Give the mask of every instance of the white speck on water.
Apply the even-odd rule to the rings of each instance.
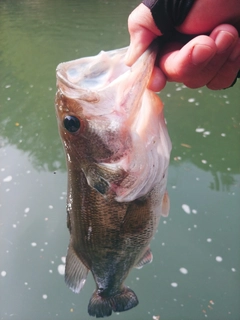
[[[164,219],[163,224],[167,224],[167,221],[165,220]]]
[[[203,128],[196,128],[196,130],[195,131],[199,133],[204,132],[206,130]]]
[[[9,101],[12,99],[9,97],[6,99]]]
[[[66,261],[66,257],[64,255],[62,258],[61,256],[61,260],[65,265]]]
[[[26,282],[23,284],[26,286],[29,284]]]
[[[197,210],[196,209],[192,209],[192,213],[195,214],[197,214]]]
[[[136,277],[136,280],[140,280],[140,278],[138,277]]]
[[[46,245],[48,245],[48,242],[43,243]]]
[[[197,228],[197,226],[198,225],[194,224],[194,228]]]
[[[195,98],[189,98],[188,101],[189,102],[191,103],[195,102]]]
[[[162,246],[165,246],[165,243],[163,241]]]
[[[176,189],[176,186],[172,186],[172,189]]]
[[[18,226],[15,224],[12,225],[14,229],[15,228]]]
[[[227,135],[225,133],[221,133],[221,136],[224,137]]]
[[[8,176],[2,180],[4,181],[2,182],[10,182],[12,180],[12,176]]]
[[[227,168],[228,171],[231,171],[231,168]]]
[[[210,131],[205,131],[204,130],[203,135],[206,136],[210,135]]]
[[[185,213],[190,214],[191,212],[190,208],[187,204],[183,204],[182,206],[182,210],[183,209]]]
[[[196,180],[199,181],[201,179],[198,177],[196,177]]]
[[[30,208],[26,207],[28,208],[25,208],[24,212],[27,213],[30,211]]]
[[[5,88],[7,89],[11,87],[11,85],[6,85]]]
[[[175,282],[172,282],[171,285],[173,287],[177,287],[179,285]]]
[[[1,172],[4,172],[5,170],[5,168],[1,168]]]
[[[188,228],[188,231],[191,231],[191,228]]]
[[[36,242],[32,242],[31,245],[32,247],[36,247],[37,245],[37,243]]]
[[[216,259],[217,262],[222,262],[222,260],[223,260],[221,256],[217,256]]]
[[[233,272],[236,272],[236,269],[235,268],[231,268],[232,273]]]
[[[207,160],[204,160],[204,159],[200,161],[204,164],[208,163],[207,162]]]
[[[226,104],[230,104],[230,102],[228,101],[225,102]]]
[[[60,275],[64,275],[65,273],[65,265],[61,264],[58,266],[58,272]]]
[[[50,268],[49,273],[53,273],[53,272]]]
[[[169,93],[165,96],[170,97],[171,97],[171,94]]]
[[[49,209],[53,209],[53,206],[51,205],[48,206]]]
[[[43,248],[39,250],[42,252],[45,250]]]
[[[25,173],[30,174],[32,172],[29,170]]]
[[[178,270],[183,274],[187,274],[188,272],[189,271],[185,268],[183,267]]]
[[[7,273],[5,272],[7,271],[2,271],[1,274],[2,277],[5,277]]]
[[[45,294],[43,294],[42,297],[43,299],[47,299],[47,295]]]
[[[176,91],[181,91],[182,89],[183,88],[180,87],[176,88]]]
[[[212,242],[212,239],[210,238],[208,238],[207,241],[207,242],[211,243],[209,242]]]

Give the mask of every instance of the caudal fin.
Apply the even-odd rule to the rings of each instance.
[[[89,315],[94,316],[98,318],[110,316],[112,313],[112,311],[116,312],[120,312],[128,310],[138,305],[138,299],[136,295],[130,288],[126,287],[124,287],[121,292],[120,292],[113,296],[105,297],[101,297],[96,290],[89,301],[88,310]]]

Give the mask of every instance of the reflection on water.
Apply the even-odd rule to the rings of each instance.
[[[96,54],[102,49],[108,50],[128,45],[127,17],[138,1],[48,1],[24,1],[0,1],[1,44],[0,63],[0,262],[0,319],[90,319],[85,310],[94,285],[90,276],[80,295],[72,294],[65,285],[62,275],[68,235],[65,220],[66,175],[64,154],[58,134],[54,110],[55,80],[55,69],[58,63],[84,56]],[[127,284],[138,293],[140,303],[137,308],[113,317],[144,320],[159,316],[163,319],[190,320],[206,319],[217,320],[228,319],[237,320],[240,313],[239,267],[240,263],[239,245],[240,169],[240,117],[239,112],[240,82],[233,88],[217,92],[206,90],[190,90],[181,85],[169,84],[161,94],[173,147],[171,164],[169,170],[168,188],[171,200],[171,211],[168,219],[162,220],[152,245],[154,260],[152,264],[130,274]]]

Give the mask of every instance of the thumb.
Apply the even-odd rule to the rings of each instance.
[[[126,55],[125,61],[126,65],[131,66],[142,54],[146,50],[150,44],[156,37],[161,35],[161,33],[155,24],[153,19],[149,8],[142,4],[140,4],[130,15],[128,19],[128,27],[130,35],[130,45]]]

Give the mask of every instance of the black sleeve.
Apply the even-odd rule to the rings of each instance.
[[[159,30],[164,34],[173,31],[175,27],[181,25],[185,19],[191,8],[195,0],[143,0],[143,4],[147,6],[151,11],[154,21]]]

